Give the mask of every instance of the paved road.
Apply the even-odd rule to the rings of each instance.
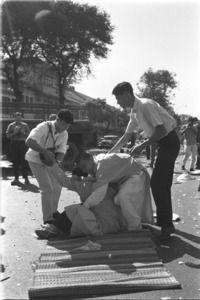
[[[37,240],[33,233],[35,228],[39,226],[42,222],[40,200],[40,192],[35,178],[30,177],[31,184],[27,185],[22,184],[19,186],[11,186],[10,183],[13,178],[12,173],[12,166],[8,162],[3,160],[1,163],[1,230],[2,235],[1,238],[3,246],[2,251],[2,261],[3,267],[1,275],[2,283],[1,299],[28,299],[28,290],[31,285],[33,276],[32,266],[46,246],[46,240]],[[180,216],[181,220],[175,224],[176,232],[170,241],[160,243],[156,242],[157,251],[159,256],[163,261],[166,267],[182,285],[182,289],[178,290],[165,290],[104,297],[98,299],[200,299],[200,231],[200,192],[197,191],[200,180],[200,176],[192,176],[194,179],[181,183],[175,183],[177,176],[181,175],[180,166],[181,155],[177,160],[174,176],[174,182],[172,190],[174,212]],[[79,200],[75,193],[63,190],[58,210],[62,211],[65,206]],[[141,158],[141,161],[146,164],[145,158]],[[151,169],[147,169],[151,172]]]

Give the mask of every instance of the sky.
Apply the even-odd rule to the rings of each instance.
[[[137,95],[137,90],[136,85],[142,75],[151,67],[154,71],[161,70],[166,70],[176,74],[175,78],[178,82],[178,87],[174,90],[175,96],[173,100],[175,112],[179,114],[188,114],[200,118],[200,11],[200,0],[177,1],[133,0],[77,0],[76,2],[97,6],[102,10],[106,11],[110,16],[111,24],[115,26],[114,35],[114,44],[108,48],[111,50],[107,58],[92,62],[93,77],[83,78],[81,83],[75,85],[75,90],[94,98],[106,99],[108,104],[117,106],[115,98],[112,94],[113,87],[118,83],[123,81],[127,81],[131,83]]]

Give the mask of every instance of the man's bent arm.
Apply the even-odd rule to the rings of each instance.
[[[59,184],[63,187],[65,187],[70,190],[75,191],[76,191],[76,186],[74,181],[75,181],[72,175],[66,175],[62,169],[57,165],[59,164],[55,164],[52,166],[48,167],[48,168],[53,176],[55,177]]]
[[[112,148],[106,153],[116,153],[131,139],[132,133],[128,132],[130,133],[125,133],[113,147],[114,148]]]
[[[155,130],[151,137],[146,140],[142,143],[132,148],[130,153],[131,155],[135,155],[140,154],[142,150],[151,145],[154,144],[163,137],[167,134],[166,130],[164,126],[165,125],[159,125],[157,126],[156,126]]]

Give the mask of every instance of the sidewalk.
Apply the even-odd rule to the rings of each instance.
[[[11,186],[10,183],[13,178],[11,165],[7,161],[2,161],[1,196],[1,227],[1,242],[3,255],[2,260],[3,267],[1,275],[3,293],[0,299],[28,299],[28,290],[32,283],[33,273],[32,267],[46,246],[46,240],[38,240],[34,235],[34,231],[42,222],[40,196],[40,192],[35,178],[30,177],[30,185]],[[195,179],[178,184],[174,183],[172,188],[173,202],[173,211],[180,216],[181,220],[175,224],[176,232],[171,240],[161,243],[156,243],[157,251],[159,256],[163,261],[167,270],[182,284],[182,290],[165,290],[122,295],[97,298],[101,299],[200,299],[200,277],[199,273],[200,259],[200,192],[197,191],[200,180],[200,176],[191,176]],[[74,193],[63,189],[59,206],[59,211],[62,211],[65,206],[78,201],[78,196]],[[177,160],[174,176],[174,182],[176,182],[176,177],[182,173],[180,160],[182,160],[180,155]],[[140,160],[145,164],[147,163],[145,157]]]

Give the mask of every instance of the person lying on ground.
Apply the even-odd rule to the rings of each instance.
[[[71,236],[94,235],[101,235],[110,233],[114,233],[126,230],[136,230],[141,229],[142,223],[152,223],[153,217],[151,203],[149,175],[142,165],[126,154],[119,154],[99,155],[93,158],[88,152],[83,152],[77,159],[77,164],[83,172],[90,174],[90,176],[85,178],[79,178],[67,175],[55,164],[51,169],[52,174],[56,177],[61,186],[66,187],[70,190],[75,191],[79,194],[82,204],[76,204],[65,207],[65,211],[60,215],[49,229],[44,227],[36,230],[36,234],[41,237],[57,234],[57,230],[55,226],[66,233]],[[107,174],[109,169],[111,174]],[[105,173],[105,179],[102,173]],[[122,213],[120,207],[123,208]]]
[[[50,167],[52,173],[62,186],[67,188],[69,190],[77,192],[80,197],[80,203],[70,205],[65,207],[63,212],[53,221],[53,224],[42,225],[42,227],[35,230],[35,232],[39,238],[44,238],[46,239],[58,236],[60,231],[65,234],[65,236],[75,237],[86,236],[98,236],[113,233],[127,231],[127,224],[123,216],[120,208],[115,204],[113,200],[117,193],[117,185],[109,185],[105,196],[102,202],[90,209],[83,205],[85,201],[90,195],[92,192],[92,186],[95,178],[90,177],[80,177],[72,175],[68,175],[65,173],[56,164],[52,167]]]

